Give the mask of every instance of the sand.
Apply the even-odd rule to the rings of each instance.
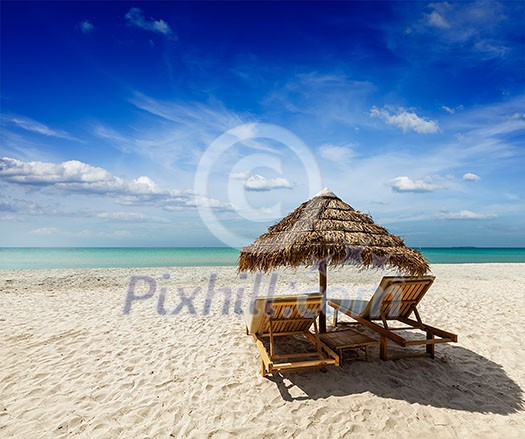
[[[264,295],[271,287],[270,276],[239,278],[233,267],[0,271],[0,438],[11,437],[105,437],[270,437],[372,437],[407,438],[524,437],[525,337],[525,264],[433,265],[436,281],[419,307],[424,322],[459,334],[459,343],[436,346],[436,359],[421,358],[382,362],[374,346],[370,362],[356,361],[329,368],[327,372],[311,371],[266,378],[261,377],[258,352],[252,339],[245,335],[243,317],[235,312],[254,294]],[[370,296],[383,273],[347,268],[329,272],[329,294]],[[317,273],[302,269],[281,271],[275,279],[277,292],[316,290]],[[129,302],[125,314],[131,276],[147,276],[135,279],[135,296],[153,296]],[[224,287],[231,289],[230,302],[225,301]]]

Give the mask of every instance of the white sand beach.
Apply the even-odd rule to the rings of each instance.
[[[522,438],[525,430],[525,350],[522,345],[525,338],[525,264],[433,265],[436,280],[419,307],[424,322],[458,334],[459,343],[436,346],[436,359],[420,358],[381,362],[376,346],[371,351],[371,361],[344,362],[341,368],[329,367],[327,372],[308,371],[267,378],[260,377],[259,354],[251,337],[245,335],[243,315],[236,314],[241,300],[246,303],[257,288],[255,274],[240,279],[234,267],[0,271],[0,437],[83,437],[87,438],[142,437],[291,437],[308,438],[322,437],[457,438]],[[384,273],[343,268],[328,272],[328,294],[358,294],[369,298]],[[301,269],[278,272],[276,292],[316,291],[317,272]],[[131,276],[148,276],[157,283],[152,298],[130,302],[124,314],[129,284]],[[149,287],[143,279],[137,281],[135,295],[146,295]],[[269,275],[263,277],[258,294],[266,295],[270,280]],[[216,275],[215,295],[209,293],[210,276]],[[224,301],[224,287],[232,290],[230,303]]]

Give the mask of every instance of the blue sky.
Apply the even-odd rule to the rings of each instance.
[[[325,185],[356,209],[371,214],[374,219],[413,246],[525,246],[525,19],[523,2],[288,2],[1,2],[0,124],[0,246],[172,246],[245,245]]]

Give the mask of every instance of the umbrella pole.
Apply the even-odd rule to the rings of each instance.
[[[319,318],[319,327],[320,333],[326,333],[326,301],[327,279],[326,275],[327,271],[327,266],[326,261],[321,261],[318,268],[320,277],[319,280],[320,293],[322,294],[323,298],[321,312]]]

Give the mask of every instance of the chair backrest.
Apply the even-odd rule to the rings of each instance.
[[[270,320],[272,320],[272,332],[275,334],[281,333],[296,332],[298,333],[307,331],[318,316],[322,308],[323,298],[322,294],[303,294],[301,295],[293,295],[266,297],[259,298],[255,300],[252,307],[245,314],[248,332],[252,334],[266,334],[270,332]]]
[[[381,282],[373,296],[361,314],[361,317],[371,320],[374,320],[383,318],[387,319],[408,318],[414,310],[433,283],[435,276],[405,277],[384,276]]]

